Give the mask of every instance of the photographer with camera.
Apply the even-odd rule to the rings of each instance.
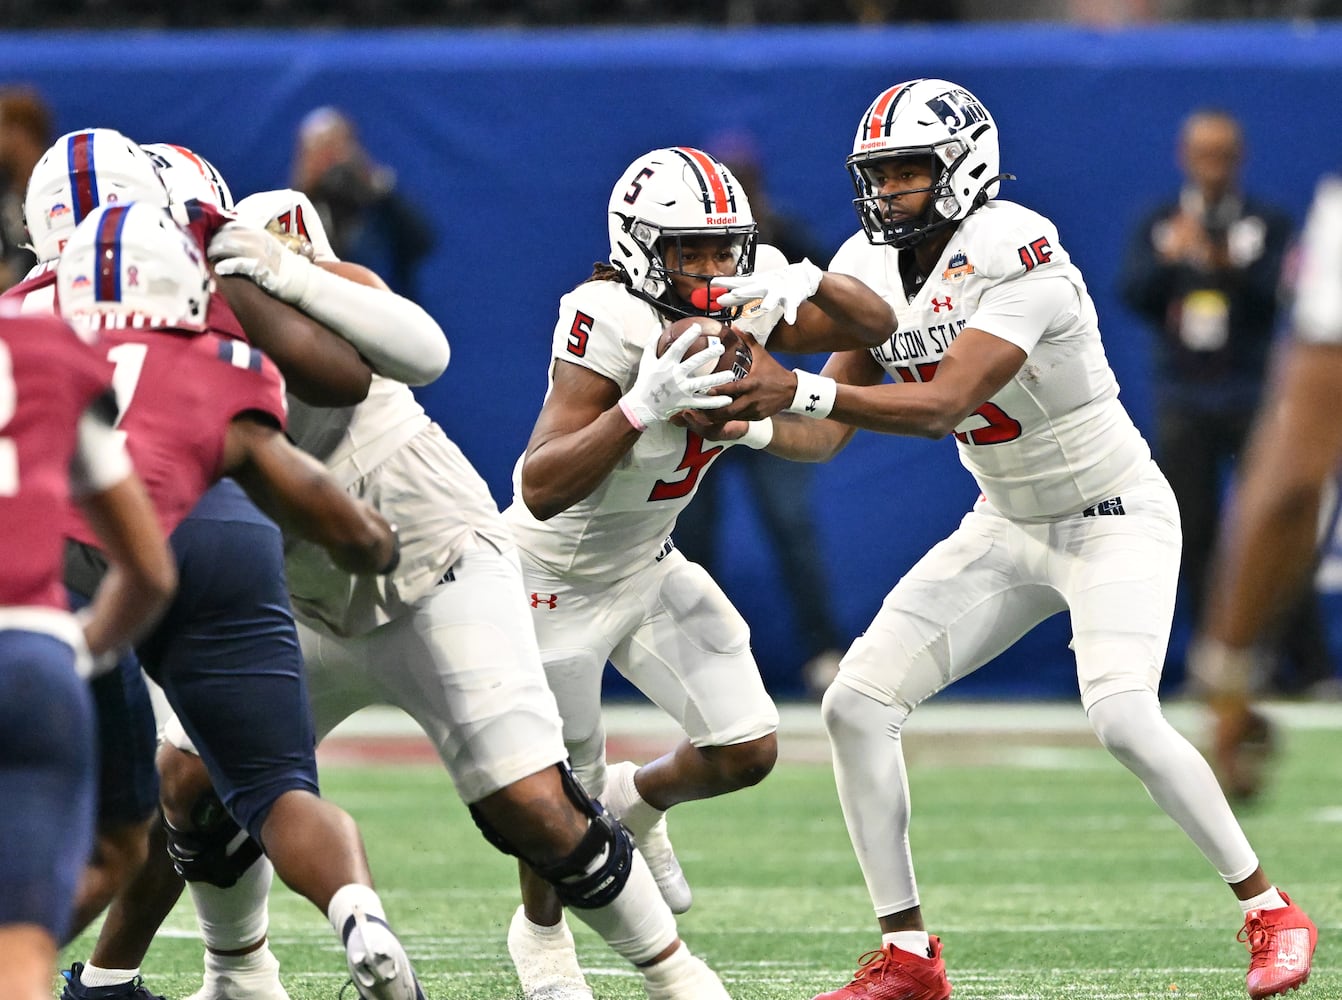
[[[292,172],[292,187],[307,194],[318,211],[336,254],[342,259],[364,265],[384,277],[389,286],[400,295],[413,299],[417,297],[416,279],[420,263],[433,247],[435,236],[422,211],[398,191],[396,170],[375,161],[360,141],[354,121],[336,107],[321,106],[306,114],[298,128]]]
[[[1155,452],[1177,496],[1184,532],[1181,597],[1185,619],[1199,619],[1204,605],[1206,578],[1228,476],[1239,456],[1260,399],[1277,320],[1279,273],[1294,224],[1283,211],[1243,193],[1239,182],[1245,144],[1239,122],[1225,110],[1199,109],[1184,119],[1176,152],[1185,183],[1176,198],[1147,215],[1133,232],[1121,280],[1122,298],[1152,326],[1156,419]],[[1283,692],[1298,693],[1329,683],[1333,673],[1316,596],[1311,590],[1292,610],[1278,645],[1272,683]]]

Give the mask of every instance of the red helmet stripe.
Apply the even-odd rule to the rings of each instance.
[[[705,204],[711,214],[725,214],[733,211],[727,190],[724,184],[716,161],[700,150],[689,147],[677,147],[678,151],[693,163],[701,173],[700,181],[705,190]],[[713,202],[709,205],[710,194]]]
[[[108,209],[99,221],[96,243],[96,253],[97,273],[95,287],[95,301],[121,301],[121,252],[120,237],[130,205],[118,205]]]
[[[883,129],[887,122],[887,114],[897,95],[908,84],[902,83],[889,89],[880,95],[872,105],[869,121],[867,125],[865,138],[870,139],[881,138]]]
[[[82,132],[71,138],[67,150],[67,169],[74,201],[75,223],[80,222],[98,206],[92,133]]]

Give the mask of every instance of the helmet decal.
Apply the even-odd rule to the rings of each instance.
[[[888,89],[878,96],[871,106],[865,120],[866,124],[861,127],[864,131],[860,138],[871,139],[884,138],[888,136],[892,119],[899,103],[897,99],[901,93],[907,94],[908,83],[902,83]]]
[[[67,145],[67,167],[70,185],[74,198],[75,223],[80,222],[98,206],[95,157],[94,152],[94,135],[86,131],[71,135]]]
[[[108,208],[97,223],[95,262],[98,269],[94,296],[97,301],[120,302],[122,297],[121,274],[121,235],[130,206],[114,206]]]
[[[720,166],[702,151],[688,147],[674,147],[673,152],[679,156],[689,165],[692,175],[697,179],[702,196],[704,212],[708,215],[736,214],[736,194],[724,182]]]

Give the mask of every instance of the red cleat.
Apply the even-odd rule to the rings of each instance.
[[[938,937],[930,935],[931,957],[924,958],[891,945],[884,946],[881,950],[864,954],[859,960],[860,966],[851,982],[838,990],[817,995],[813,1000],[948,1000],[952,990],[941,955],[942,946]]]
[[[1302,985],[1308,980],[1317,939],[1317,928],[1302,910],[1291,902],[1283,891],[1282,897],[1288,904],[1284,907],[1249,911],[1237,938],[1249,948],[1251,959],[1246,981],[1249,996],[1254,1000],[1281,995]]]

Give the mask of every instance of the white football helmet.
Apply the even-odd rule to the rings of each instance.
[[[233,212],[241,223],[268,229],[293,250],[318,262],[336,262],[340,259],[335,253],[327,236],[320,214],[306,194],[292,188],[253,193],[237,202]]]
[[[705,315],[705,311],[694,307],[676,295],[670,281],[664,252],[669,242],[688,237],[729,237],[736,241],[737,275],[753,272],[756,242],[756,224],[743,189],[725,165],[703,151],[688,147],[657,148],[633,161],[615,185],[609,203],[610,263],[627,277],[631,290],[664,312],[680,315]]]
[[[73,131],[59,138],[40,158],[29,179],[24,200],[24,217],[33,250],[41,262],[60,256],[63,245],[78,224],[100,205],[144,200],[165,207],[168,203],[167,192],[151,158],[133,141],[114,129],[96,128]]]
[[[209,161],[183,146],[165,143],[153,143],[141,146],[152,158],[167,189],[171,203],[181,205],[190,200],[198,200],[225,211],[231,211],[234,206],[233,197],[221,174]]]
[[[861,118],[847,164],[857,196],[853,203],[871,243],[910,247],[930,232],[966,217],[997,194],[1000,180],[1011,175],[1000,175],[997,125],[985,107],[972,93],[953,83],[936,79],[920,79],[896,85],[880,93]],[[930,156],[933,170],[932,198],[922,219],[890,221],[885,216],[886,199],[881,197],[871,169],[873,164],[894,157]]]
[[[61,315],[77,327],[88,329],[139,327],[171,327],[199,332],[205,325],[212,282],[203,254],[190,234],[181,228],[162,206],[139,202],[101,206],[93,211],[71,234],[57,266],[57,294]]]

